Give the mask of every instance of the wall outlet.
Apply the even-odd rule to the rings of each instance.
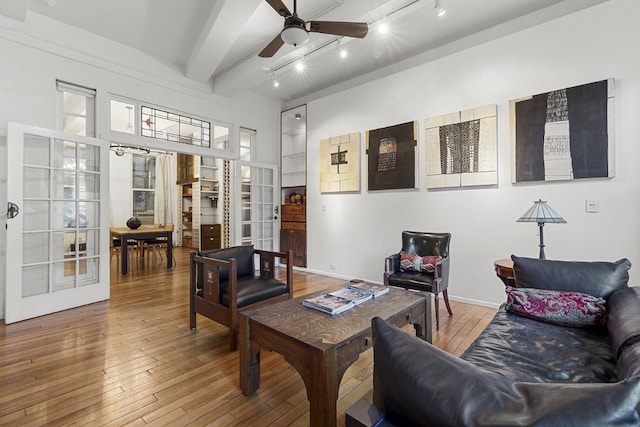
[[[337,265],[335,264],[330,264],[330,266],[329,266],[331,271],[337,271]]]
[[[586,200],[585,203],[585,212],[588,213],[598,213],[599,211],[599,200]]]

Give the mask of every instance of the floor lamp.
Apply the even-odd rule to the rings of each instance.
[[[548,205],[546,201],[540,199],[534,202],[534,205],[525,212],[516,222],[536,222],[539,227],[539,231],[540,241],[539,245],[540,249],[539,256],[540,259],[545,259],[544,246],[543,229],[544,223],[566,223],[566,220],[564,219]]]

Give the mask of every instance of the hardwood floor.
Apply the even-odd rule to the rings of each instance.
[[[243,396],[238,387],[238,352],[228,352],[228,329],[199,315],[197,332],[189,329],[188,270],[188,250],[176,248],[177,266],[170,271],[160,267],[135,270],[125,277],[116,272],[114,259],[111,271],[111,300],[10,325],[0,324],[0,425],[101,425],[112,426],[135,425],[288,426],[308,426],[309,407],[303,382],[297,372],[276,352],[261,355],[261,387],[254,396]],[[441,310],[441,329],[432,336],[435,345],[457,355],[461,354],[490,321],[496,310],[451,301],[454,317]],[[339,425],[344,425],[344,411],[359,399],[370,394],[372,386],[372,350],[367,350],[347,371],[341,384],[338,405]],[[301,272],[294,272],[295,296],[344,284],[343,280]]]

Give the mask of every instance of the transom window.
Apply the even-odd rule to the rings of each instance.
[[[169,112],[154,108],[142,106],[141,111],[141,135],[147,137],[205,147],[211,147],[211,125],[209,122],[178,114]]]
[[[59,130],[72,134],[92,137],[95,136],[95,101],[96,93],[95,89],[88,88],[57,80],[56,85],[59,95]]]

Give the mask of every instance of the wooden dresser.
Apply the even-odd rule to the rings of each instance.
[[[292,250],[293,254],[293,262],[295,266],[306,267],[306,198],[305,187],[283,188],[283,197],[284,203],[281,207],[280,251],[285,251]]]
[[[201,250],[204,251],[217,249],[221,249],[221,224],[201,224]]]

